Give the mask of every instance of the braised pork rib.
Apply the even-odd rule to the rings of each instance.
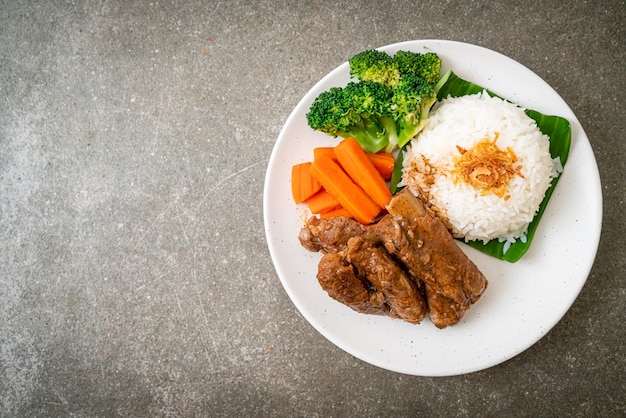
[[[442,222],[433,214],[409,190],[405,189],[393,197],[387,207],[389,213],[373,224],[365,226],[351,219],[344,217],[322,219],[311,217],[300,231],[299,239],[303,248],[324,254],[319,264],[317,278],[322,288],[334,299],[359,312],[397,317],[412,323],[420,323],[427,314],[434,325],[439,328],[444,328],[458,323],[468,308],[480,298],[487,286],[487,280],[477,267],[462,251]]]
[[[369,314],[385,315],[396,316],[386,302],[384,294],[375,288],[363,278],[358,277],[353,266],[347,259],[344,252],[338,253],[328,253],[323,256],[319,263],[317,278],[323,290],[327,292],[330,297],[348,306],[358,312]]]

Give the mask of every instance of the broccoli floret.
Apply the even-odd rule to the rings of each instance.
[[[306,116],[310,127],[335,137],[337,136],[345,138],[352,137],[368,152],[376,152],[390,147],[390,143],[397,144],[396,124],[391,115],[391,106],[393,93],[391,89],[379,83],[367,82],[350,82],[344,88],[334,87],[322,93],[314,100],[309,111]]]
[[[437,93],[449,76],[450,70],[441,78],[442,61],[434,52],[418,53],[406,51],[397,51],[393,57],[385,52],[377,50],[367,50],[353,56],[349,61],[350,76],[359,81],[350,81],[345,88],[335,87],[319,95],[315,100],[306,116],[310,127],[336,137],[354,137],[366,151],[377,152],[383,149],[391,152],[397,145],[401,148],[420,132],[427,122],[430,109],[437,100]]]
[[[368,81],[380,83],[392,88],[396,87],[399,84],[400,74],[397,63],[395,63],[392,57],[385,52],[371,49],[373,50],[366,50],[355,55],[349,60],[350,76],[362,81]]]
[[[397,124],[398,142],[398,146],[401,148],[424,128],[428,119],[430,109],[437,99],[436,91],[433,86],[424,79],[414,75],[405,75],[400,81],[398,87],[394,89],[391,108],[393,117]]]
[[[366,50],[355,55],[349,60],[350,72],[351,77],[364,81],[371,81],[381,83],[393,88],[397,87],[402,76],[412,74],[423,78],[429,83],[434,85],[441,77],[442,60],[437,54],[432,52],[420,53],[402,50],[398,51],[392,56],[385,52],[377,50]]]
[[[429,83],[433,85],[438,82],[441,76],[442,60],[438,55],[432,52],[423,53],[419,53],[408,51],[397,51],[393,57],[393,61],[396,65],[401,76],[412,74],[420,77],[424,79]]]
[[[437,100],[437,94],[450,75],[452,70],[448,70],[433,86],[424,79],[415,75],[406,75],[402,77],[398,86],[393,90],[392,105],[392,116],[397,124],[398,146],[401,148],[419,133],[426,125],[428,121],[430,110]]]

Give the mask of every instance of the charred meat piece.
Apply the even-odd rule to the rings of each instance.
[[[405,321],[412,323],[420,323],[427,314],[427,305],[417,285],[390,256],[385,250],[371,241],[360,236],[349,238],[347,256],[349,261],[357,270],[360,276],[365,278],[378,290],[384,294],[386,302],[391,308],[392,312]]]
[[[456,324],[463,316],[469,307],[469,303],[464,304],[460,304],[456,302],[449,297],[437,292],[431,286],[424,284],[424,288],[431,322],[438,328],[444,328]],[[391,254],[398,254],[398,247],[410,244],[401,226],[394,220],[392,215],[386,215],[376,224],[371,226],[370,234],[378,236]],[[428,263],[431,257],[426,254],[421,254],[420,256],[414,255],[411,259],[411,265],[404,265],[407,270],[416,281],[421,282],[419,276],[412,276],[420,273],[421,267],[417,264]],[[413,243],[413,245],[420,245],[420,243]]]
[[[311,217],[300,231],[299,238],[301,245],[310,251],[316,252],[321,251],[329,253],[335,253],[345,249],[349,238],[365,233],[365,227],[357,221],[346,217],[335,217],[323,219],[315,217]]]
[[[429,312],[429,317],[431,321],[436,327],[442,329],[454,325],[459,322],[469,307],[469,305],[462,305],[455,302],[446,296],[433,290],[430,286],[425,285],[425,290]]]
[[[387,208],[393,219],[392,223],[387,216],[383,223],[379,222],[377,233],[383,241],[386,249],[403,262],[411,274],[421,280],[435,291],[451,299],[459,305],[468,305],[474,303],[483,293],[487,285],[487,280],[477,267],[464,253],[441,221],[426,210],[421,201],[412,194],[408,189],[404,189],[392,198]]]
[[[385,302],[385,298],[383,294],[373,289],[369,283],[365,283],[356,276],[353,266],[346,259],[344,253],[328,253],[323,256],[319,264],[317,278],[323,290],[327,292],[330,297],[361,313],[383,315],[391,315],[390,308]]]

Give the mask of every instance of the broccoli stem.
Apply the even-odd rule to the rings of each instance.
[[[379,121],[384,128],[386,135],[387,139],[387,143],[384,147],[386,152],[391,152],[395,147],[398,143],[398,132],[396,122],[390,117],[380,117]],[[384,148],[380,148],[377,152]]]

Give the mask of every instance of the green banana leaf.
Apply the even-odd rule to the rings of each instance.
[[[554,179],[546,193],[537,213],[528,228],[525,242],[518,240],[510,245],[505,253],[505,243],[500,242],[496,239],[490,241],[485,244],[481,241],[470,241],[465,243],[488,255],[513,263],[519,260],[529,249],[536,231],[537,227],[560,177]],[[535,120],[539,129],[550,138],[550,152],[553,158],[558,157],[564,167],[568,157],[571,141],[571,127],[569,121],[562,117],[542,114],[533,110],[525,110],[528,116]],[[441,88],[438,93],[438,100],[449,96],[454,97],[473,94],[485,91],[492,96],[501,97],[484,88],[459,77],[451,72],[449,79]]]

